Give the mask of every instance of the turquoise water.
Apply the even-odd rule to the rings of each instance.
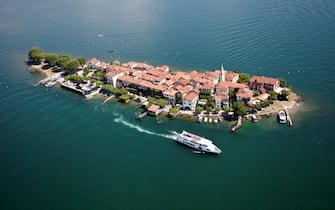
[[[38,1],[2,0],[0,6],[0,209],[334,209],[335,164],[334,119],[335,40],[335,3],[331,1],[266,1],[262,0],[240,1],[161,1],[155,0],[127,1]],[[219,68],[222,62],[226,69],[234,69],[254,75],[284,77],[304,99],[301,110],[293,115],[294,127],[280,126],[274,118],[265,119],[256,124],[245,123],[237,134],[230,133],[230,123],[224,122],[218,126],[199,124],[189,121],[164,119],[163,124],[156,124],[156,119],[147,117],[141,122],[134,120],[134,113],[139,110],[137,105],[124,105],[114,102],[99,106],[103,98],[85,101],[82,97],[59,88],[48,89],[42,86],[32,86],[43,76],[29,73],[23,61],[28,50],[35,45],[49,52],[68,53],[74,56],[97,57],[103,60],[144,61],[154,65],[169,65],[171,69],[188,71],[194,69],[201,71]],[[170,131],[181,131],[183,128],[213,140],[224,152],[219,156],[194,154],[191,150],[172,141]]]

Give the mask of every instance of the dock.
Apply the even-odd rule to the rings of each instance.
[[[291,126],[293,125],[293,122],[291,118],[287,109],[286,107],[285,110],[287,120],[287,124]]]
[[[91,99],[96,95],[100,93],[101,88],[99,88],[94,91],[90,92],[90,93],[85,95],[86,100],[87,99]]]
[[[85,95],[85,92],[83,90],[76,88],[77,87],[73,85],[66,82],[65,82],[61,84],[61,87],[63,87],[67,89],[71,90],[82,95]]]
[[[231,129],[232,132],[236,132],[241,126],[242,128],[242,117],[240,116],[238,116],[237,124]]]
[[[112,99],[115,98],[115,95],[113,95],[109,97],[102,102],[101,105],[103,105]]]
[[[148,113],[149,112],[145,111],[141,113],[136,116],[136,117],[138,120],[142,120],[142,118],[146,116]]]

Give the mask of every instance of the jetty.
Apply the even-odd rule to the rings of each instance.
[[[237,123],[231,130],[232,132],[236,132],[241,126],[242,128],[242,116],[239,116],[237,122]]]
[[[113,95],[109,97],[102,102],[101,105],[103,105],[112,99],[115,98],[115,95]]]
[[[287,120],[287,124],[291,126],[293,125],[293,122],[291,118],[287,109],[286,107],[285,110]]]
[[[67,89],[71,90],[82,95],[85,95],[85,92],[81,89],[78,88],[70,82],[69,81],[67,82],[63,82],[61,85],[61,87],[63,87]]]
[[[149,112],[145,111],[139,114],[135,113],[137,114],[136,118],[139,120],[143,120],[141,119],[146,116],[148,113]]]

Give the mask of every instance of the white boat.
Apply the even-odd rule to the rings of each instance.
[[[253,123],[258,122],[258,120],[256,116],[257,115],[253,115],[251,116],[252,118],[252,122],[255,122]]]
[[[287,119],[285,111],[282,110],[278,112],[278,117],[279,123],[284,124],[288,123],[287,122]]]
[[[203,117],[202,116],[198,116],[198,120],[197,121],[198,123],[202,123],[203,119]]]
[[[209,121],[207,122],[212,123],[212,118],[209,118]]]
[[[220,154],[221,153],[221,149],[214,145],[213,142],[203,137],[190,133],[186,131],[181,132],[183,133],[179,133],[178,132],[176,141],[183,144],[188,146],[199,151],[211,153]]]
[[[203,122],[206,123],[207,123],[208,119],[209,118],[205,117]]]

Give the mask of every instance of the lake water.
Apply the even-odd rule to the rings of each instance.
[[[335,1],[271,0],[230,1],[224,0],[194,1],[123,0],[70,1],[0,0],[0,209],[335,209],[335,159],[334,111],[335,47]],[[187,71],[195,69],[199,71],[219,69],[222,63],[228,69],[250,74],[284,78],[304,100],[301,110],[293,115],[294,127],[279,125],[274,118],[265,119],[256,124],[246,122],[237,134],[229,132],[231,125],[228,121],[218,125],[198,124],[192,121],[163,119],[163,124],[157,124],[154,118],[146,117],[142,122],[136,121],[134,113],[138,110],[138,105],[124,105],[113,101],[103,106],[98,106],[104,99],[98,98],[87,101],[78,95],[58,88],[49,89],[42,86],[31,86],[41,79],[42,75],[29,73],[24,61],[31,46],[40,46],[45,52],[68,53],[75,57],[96,57],[102,60],[141,61],[154,65],[169,65],[171,69]],[[171,131],[182,131],[183,129],[202,135],[214,141],[224,152],[219,156],[194,154],[191,149],[171,141]]]

